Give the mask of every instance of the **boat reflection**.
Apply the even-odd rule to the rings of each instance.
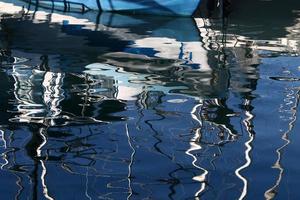
[[[34,69],[28,69],[28,66],[20,65],[14,65],[12,71],[13,78],[15,79],[15,86],[14,93],[16,101],[16,108],[12,111],[16,113],[16,118],[10,119],[14,122],[40,123],[44,123],[44,120],[52,119],[48,123],[53,124],[53,120],[61,114],[60,103],[64,98],[64,92],[62,88],[64,76],[62,73],[55,73],[42,71]]]

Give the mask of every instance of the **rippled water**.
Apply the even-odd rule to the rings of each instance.
[[[298,189],[300,177],[298,157],[300,137],[297,133],[300,129],[298,117],[300,92],[300,6],[295,2],[283,6],[275,1],[266,15],[263,8],[273,1],[246,1],[234,4],[229,15],[216,7],[204,1],[204,10],[195,18],[177,18],[90,12],[84,13],[54,11],[16,0],[0,0],[1,25],[0,30],[0,105],[0,185],[1,199],[206,199],[300,199],[300,193]]]

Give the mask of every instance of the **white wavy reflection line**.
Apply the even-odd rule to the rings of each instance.
[[[248,183],[247,179],[243,176],[241,175],[241,171],[249,167],[252,161],[250,155],[250,153],[252,149],[251,144],[254,139],[254,136],[252,132],[251,134],[251,128],[252,120],[254,117],[254,116],[251,112],[247,111],[245,113],[246,117],[243,121],[249,136],[249,141],[248,139],[245,143],[246,150],[245,151],[245,158],[246,162],[240,167],[235,170],[235,173],[238,178],[243,181],[243,187],[242,192],[239,198],[239,200],[243,200],[246,196],[248,191]],[[250,105],[250,101],[246,99],[245,104],[246,105]]]
[[[63,80],[64,77],[62,73],[58,73],[46,72],[44,76],[44,79],[42,85],[44,89],[44,97],[43,95],[44,102],[49,108],[49,110],[51,117],[55,117],[59,115],[61,113],[61,109],[59,108],[60,102],[64,99],[64,95],[62,90]]]
[[[86,197],[90,200],[92,199],[88,193],[88,186],[89,182],[88,177],[89,177],[88,172],[89,172],[89,168],[87,166],[86,178],[85,189],[85,193]]]
[[[43,193],[46,199],[50,200],[54,200],[54,198],[53,198],[49,195],[48,188],[47,183],[46,185],[46,180],[47,170],[45,164],[43,160],[40,160],[40,162],[42,167],[41,180],[43,189]],[[47,139],[43,132],[46,129],[41,129],[40,132],[40,136],[42,137],[43,141],[41,145],[37,148],[36,153],[37,151],[37,156],[40,157],[41,157],[42,153],[41,155],[42,147],[47,143]]]
[[[281,138],[285,142],[282,146],[277,149],[276,148],[277,159],[272,168],[280,170],[279,171],[278,177],[274,185],[270,188],[264,193],[264,196],[266,200],[271,200],[275,198],[275,190],[277,189],[281,182],[283,176],[284,170],[285,169],[281,166],[282,154],[282,150],[287,146],[289,145],[291,141],[288,138],[289,133],[292,131],[295,125],[295,123],[297,120],[297,109],[299,102],[300,95],[299,94],[300,91],[297,91],[296,94],[296,100],[294,104],[291,108],[290,110],[292,114],[291,119],[291,120],[288,124],[288,130],[285,132],[284,133]],[[286,99],[283,101],[287,102],[286,105],[288,105],[290,104],[288,100],[291,99],[293,99],[293,94],[290,95],[288,94]]]
[[[126,129],[126,133],[128,141],[128,143],[130,147],[132,150],[132,152],[130,158],[130,162],[128,166],[128,177],[127,175],[128,183],[129,193],[127,197],[127,200],[129,200],[133,194],[131,179],[132,175],[132,168],[134,156],[136,152],[136,151],[133,146],[131,142],[131,138],[129,134],[129,130],[128,125],[127,123],[125,127]]]
[[[19,200],[19,198],[21,195],[24,188],[22,185],[22,178],[16,174],[13,175],[17,177],[16,185],[18,186],[18,190],[15,196],[15,200]]]
[[[205,183],[208,172],[206,169],[196,164],[196,163],[198,160],[196,156],[192,154],[192,152],[198,150],[202,149],[201,145],[199,143],[201,136],[202,121],[198,119],[197,114],[197,110],[203,106],[203,101],[202,103],[201,99],[198,105],[194,106],[191,112],[192,118],[199,123],[199,128],[195,131],[195,135],[194,136],[189,143],[190,144],[190,148],[186,151],[184,152],[188,155],[191,156],[193,160],[192,163],[192,164],[194,167],[203,171],[203,173],[197,176],[193,177],[193,180],[197,181],[201,183],[201,186],[199,190],[194,195],[196,199],[198,199],[200,194],[204,191],[206,187],[206,183]]]
[[[7,148],[7,143],[5,137],[5,132],[2,130],[0,130],[1,136],[0,140],[3,142],[3,147],[5,151]],[[1,167],[0,168],[3,169],[4,169],[4,167],[8,164],[9,164],[8,158],[6,157],[8,157],[5,152],[3,154],[2,152],[2,157],[4,161],[4,163],[1,163]]]
[[[50,196],[49,195],[48,188],[46,184],[46,179],[47,171],[44,161],[40,160],[41,165],[42,167],[42,171],[41,178],[43,189],[43,193],[46,199],[50,200],[54,200],[55,199]]]
[[[17,174],[13,173],[13,175],[17,178],[16,182],[15,182],[18,187],[18,189],[15,196],[15,200],[19,199],[20,194],[21,196],[22,190],[25,188],[22,185],[22,178]],[[11,139],[8,139],[8,142],[6,141],[5,136],[5,131],[4,131],[0,129],[1,136],[0,140],[2,140],[4,145],[3,146],[6,151],[10,145],[11,141],[13,140],[12,137],[13,132],[12,131],[10,136],[7,136]],[[1,165],[0,169],[3,170],[5,166],[9,164],[10,163],[7,154],[12,151],[7,151],[3,153],[2,152],[2,157],[5,161],[5,163],[1,163]],[[11,164],[14,165],[16,164],[14,159],[12,159]],[[8,146],[6,145],[8,144]]]

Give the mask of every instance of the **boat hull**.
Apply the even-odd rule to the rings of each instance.
[[[110,12],[114,11],[119,12],[126,12],[137,13],[144,14],[142,13],[161,15],[170,15],[187,16],[191,16],[194,12],[202,0],[70,0],[69,2],[77,3],[79,4],[83,4],[90,9],[97,10],[101,9],[101,10]]]
[[[105,11],[116,11],[120,12],[121,11],[126,12],[143,13],[163,15],[171,15],[190,16],[192,15],[200,3],[201,0],[100,0],[101,9]]]
[[[47,7],[53,9],[60,8],[65,11],[75,11],[77,10],[81,12],[87,10],[100,10],[112,12],[125,12],[143,14],[168,15],[187,16],[191,16],[197,8],[201,1],[202,0],[65,0],[31,0],[24,0],[24,1],[36,4],[43,7]]]

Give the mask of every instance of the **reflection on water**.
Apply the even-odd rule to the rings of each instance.
[[[5,199],[193,199],[254,199],[258,198],[273,199],[296,198],[300,196],[297,189],[298,179],[297,158],[298,126],[297,115],[299,99],[299,10],[287,11],[282,8],[282,12],[286,17],[277,23],[276,30],[270,31],[264,21],[252,24],[251,18],[256,19],[257,15],[244,19],[239,12],[230,13],[224,8],[230,5],[224,4],[223,9],[212,1],[204,2],[205,11],[201,12],[202,18],[175,18],[88,12],[84,13],[51,11],[23,1],[1,0],[0,56],[1,108],[0,122],[1,176],[1,195]],[[274,5],[274,11],[264,18],[266,22],[271,21],[277,13]],[[257,9],[254,4],[247,9]],[[208,17],[203,16],[207,11]]]

